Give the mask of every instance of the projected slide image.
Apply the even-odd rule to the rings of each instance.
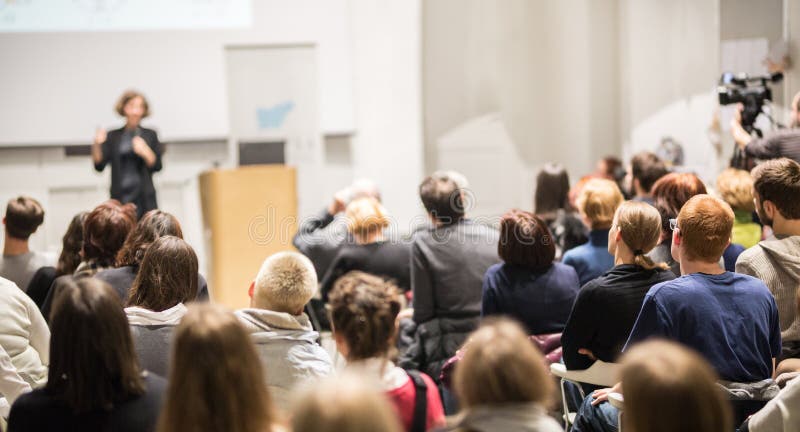
[[[251,26],[252,10],[251,0],[47,0],[0,0],[0,32],[44,32],[67,31],[124,31],[178,29],[240,28]]]

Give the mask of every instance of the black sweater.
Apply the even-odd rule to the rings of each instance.
[[[37,389],[18,398],[11,409],[8,422],[8,431],[39,431],[44,432],[51,431],[134,432],[149,432],[155,430],[157,419],[161,409],[166,387],[165,380],[153,374],[148,374],[145,378],[146,393],[119,404],[109,411],[98,411],[81,414],[74,414],[67,404],[44,388]]]
[[[326,302],[329,293],[337,279],[350,271],[357,270],[378,276],[393,282],[404,292],[410,290],[410,244],[406,242],[388,242],[383,241],[362,245],[342,245],[341,249],[333,260],[321,283],[321,293]]]
[[[569,370],[587,369],[594,362],[586,356],[578,353],[581,348],[590,349],[599,360],[607,362],[615,362],[631,331],[642,305],[645,295],[653,285],[674,279],[675,275],[669,270],[646,270],[639,266],[627,264],[616,266],[601,276],[585,284],[580,290],[565,328],[562,334],[563,360]]]

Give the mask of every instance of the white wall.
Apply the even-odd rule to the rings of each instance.
[[[619,153],[620,139],[617,111],[619,87],[618,77],[617,0],[585,0],[565,2],[517,0],[498,2],[475,0],[436,0],[423,3],[423,62],[426,169],[456,169],[466,174],[477,198],[476,214],[492,214],[511,207],[531,208],[532,204],[533,175],[544,162],[553,160],[563,162],[574,176],[590,171],[595,160],[607,154]],[[502,122],[495,137],[463,147],[450,143],[443,153],[440,138],[472,120],[496,112],[493,122]]]
[[[413,220],[419,219],[423,213],[418,197],[417,187],[423,176],[422,119],[421,112],[421,0],[350,0],[353,47],[356,119],[358,129],[352,140],[351,151],[354,166],[353,173],[356,178],[365,177],[374,179],[382,191],[385,206],[393,216],[398,230],[403,233],[408,231]]]

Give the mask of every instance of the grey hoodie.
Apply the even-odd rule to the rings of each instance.
[[[174,330],[188,310],[184,304],[180,303],[171,308],[158,312],[139,307],[126,307],[125,311],[130,325],[132,336],[141,367],[162,377],[167,378],[171,354],[171,347]]]
[[[784,342],[800,341],[800,324],[797,313],[797,291],[800,286],[800,235],[765,240],[743,252],[739,257],[736,264],[736,272],[758,277],[765,283],[775,298],[778,308],[782,340]]]
[[[497,431],[510,432],[559,432],[564,429],[553,418],[549,417],[542,407],[534,403],[515,404],[475,407],[456,417],[454,423],[445,430],[450,431],[493,432]]]
[[[289,395],[295,388],[312,380],[330,375],[333,371],[332,362],[327,352],[317,343],[318,333],[313,330],[306,314],[296,315],[261,309],[249,308],[236,311],[237,315],[251,336],[265,369],[266,381],[274,402],[283,412],[288,409]]]

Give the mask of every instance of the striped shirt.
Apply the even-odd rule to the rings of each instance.
[[[785,129],[770,134],[763,138],[752,140],[745,148],[745,152],[747,156],[764,160],[785,157],[795,160],[800,163],[800,129]]]

